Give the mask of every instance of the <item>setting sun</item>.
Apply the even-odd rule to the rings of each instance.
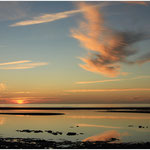
[[[24,100],[17,100],[18,105],[19,104],[23,104],[24,102]]]

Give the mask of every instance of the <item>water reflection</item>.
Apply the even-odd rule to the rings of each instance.
[[[5,118],[4,117],[0,117],[0,125],[3,125],[5,121]]]
[[[65,113],[65,115],[45,116],[38,116],[24,115],[20,116],[12,115],[0,115],[0,132],[3,137],[28,138],[38,138],[47,140],[51,139],[55,141],[65,140],[76,141],[88,140],[96,136],[96,140],[98,138],[101,140],[115,138],[112,140],[118,139],[124,142],[134,142],[149,141],[149,134],[148,130],[150,129],[149,121],[150,117],[150,114],[123,113],[101,112],[99,113],[94,110],[8,110],[1,110],[1,112],[24,113],[30,113],[28,112],[37,113]],[[24,129],[33,130],[41,130],[42,132],[37,133],[33,132],[29,133],[23,132],[16,132]],[[45,131],[51,131],[56,132],[61,132],[62,134],[54,135]],[[67,135],[68,132],[72,132],[76,134],[72,136]],[[124,136],[124,132],[130,133],[130,136]],[[98,135],[97,133],[102,133]],[[106,130],[110,130],[109,132]]]
[[[101,125],[87,124],[78,124],[78,126],[83,127],[93,127],[106,128],[118,128],[118,129],[122,127],[107,126],[105,125]]]
[[[138,116],[140,117],[136,116],[138,117],[130,116],[69,116],[67,117],[78,119],[150,119],[150,116],[140,116],[142,117]]]
[[[83,140],[84,142],[87,141],[93,142],[96,141],[108,141],[113,142],[111,141],[116,141],[120,140],[122,136],[127,136],[128,135],[127,131],[126,133],[119,133],[118,131],[114,130],[109,130],[111,131],[107,131],[98,135],[92,136],[87,138]]]

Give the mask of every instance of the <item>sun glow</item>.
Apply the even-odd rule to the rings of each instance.
[[[18,105],[19,104],[23,104],[24,102],[24,100],[17,100]]]

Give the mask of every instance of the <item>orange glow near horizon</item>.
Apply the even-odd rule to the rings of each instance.
[[[24,100],[17,100],[17,104],[23,104],[24,102]]]

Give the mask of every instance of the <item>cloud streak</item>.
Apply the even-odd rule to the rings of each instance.
[[[66,90],[65,92],[73,93],[77,93],[92,92],[127,92],[142,91],[150,91],[150,88],[131,88],[127,89],[80,89],[70,90]]]
[[[99,83],[112,82],[124,81],[129,80],[133,80],[142,79],[146,79],[150,78],[150,76],[137,76],[137,77],[126,79],[113,79],[107,80],[93,81],[82,81],[74,83],[76,84],[90,84]]]
[[[123,72],[120,72],[122,63],[127,64],[138,64],[145,63],[149,61],[150,61],[150,56],[147,57],[147,55],[137,59],[138,60],[128,60],[128,57],[133,55],[137,53],[138,52],[134,50],[130,47],[136,43],[145,40],[150,39],[150,35],[146,33],[142,32],[124,31],[117,31],[109,28],[104,24],[106,24],[101,11],[99,13],[99,8],[97,7],[92,7],[91,5],[84,3],[80,3],[79,8],[79,9],[83,9],[86,10],[82,12],[83,16],[83,21],[81,21],[79,26],[77,29],[73,29],[71,30],[72,36],[73,38],[77,39],[86,50],[90,51],[86,57],[82,58],[79,58],[86,64],[80,64],[79,66],[84,69],[88,71],[101,74],[107,76],[111,77],[115,77],[122,73]]]
[[[29,60],[24,60],[22,61],[16,61],[12,62],[0,63],[0,69],[5,70],[9,70],[24,69],[28,69],[37,67],[42,66],[48,65],[48,63],[46,62],[39,62],[35,63]]]
[[[39,16],[33,17],[31,19],[18,22],[15,23],[10,25],[10,27],[22,26],[26,26],[31,25],[45,23],[52,22],[58,20],[67,18],[71,17],[76,14],[85,11],[85,9],[83,8],[79,8],[81,9],[78,9],[67,11],[56,13],[48,14],[44,14]],[[141,5],[146,5],[144,6],[149,5],[145,2],[135,1],[133,3],[132,1],[126,2],[126,1],[122,3],[138,4]],[[99,5],[100,4],[96,5],[91,6],[93,7],[100,7],[107,6],[108,4],[108,2],[104,2],[106,3],[102,3]]]
[[[36,17],[34,17],[30,20],[27,20],[15,23],[10,25],[11,27],[20,26],[24,26],[38,24],[44,23],[51,22],[62,19],[70,17],[75,14],[81,12],[81,10],[70,10],[72,11],[67,11],[58,13],[50,14],[44,14],[40,16]]]
[[[76,14],[85,11],[84,8],[80,8],[82,9],[76,9],[68,11],[61,12],[57,13],[45,14],[38,16],[31,18],[33,19],[17,22],[15,23],[10,25],[10,27],[23,26],[33,25],[38,24],[52,22],[58,20],[67,18],[71,17]],[[101,3],[99,6],[99,4],[91,6],[94,7],[103,7],[108,5],[108,4],[106,1],[105,3]]]
[[[107,80],[93,81],[84,81],[76,82],[76,84],[89,84],[98,83],[111,82],[121,81],[123,79],[110,79],[112,80]]]
[[[0,66],[8,65],[19,64],[30,62],[32,61],[29,60],[25,60],[21,61],[16,61],[12,62],[0,63]]]

